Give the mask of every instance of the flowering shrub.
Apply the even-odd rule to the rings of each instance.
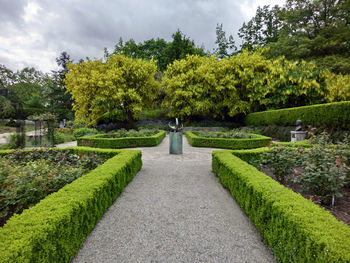
[[[57,191],[65,185],[73,181],[88,171],[94,169],[105,160],[95,154],[89,156],[85,155],[80,156],[76,154],[50,150],[44,151],[33,150],[35,151],[23,152],[18,151],[0,158],[0,185],[1,189],[0,198],[0,225],[3,225],[10,216],[14,213],[20,213],[25,209],[34,205],[49,194]]]
[[[350,168],[349,163],[350,152],[347,149],[347,140],[344,144],[330,146],[328,134],[324,133],[316,137],[311,134],[310,144],[310,148],[304,148],[300,147],[296,148],[280,147],[273,148],[271,151],[263,153],[261,162],[271,168],[278,182],[285,183],[285,178],[291,176],[294,183],[297,183],[301,190],[307,194],[320,196],[322,204],[334,203],[334,197],[341,197],[340,189],[346,185],[349,181]]]

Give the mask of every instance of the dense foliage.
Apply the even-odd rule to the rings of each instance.
[[[85,239],[108,208],[116,199],[142,166],[141,151],[131,151],[105,150],[79,147],[68,149],[78,154],[88,154],[93,152],[110,159],[96,169],[70,183],[59,191],[48,196],[29,209],[24,210],[21,215],[13,216],[0,230],[0,262],[70,262],[81,247]]]
[[[132,130],[130,133],[122,129],[122,130],[115,133],[93,135],[89,136],[81,137],[77,139],[77,146],[85,146],[98,148],[115,149],[123,148],[142,147],[146,147],[155,146],[159,144],[163,140],[166,135],[166,131],[160,131],[154,135],[154,131],[146,130],[148,131],[140,131],[140,132]],[[131,137],[126,137],[128,135]]]
[[[334,197],[341,197],[341,189],[350,180],[350,173],[349,160],[350,154],[347,145],[333,145],[331,148],[329,136],[325,133],[317,137],[313,135],[310,140],[310,147],[304,148],[300,146],[298,148],[284,147],[274,147],[269,151],[262,154],[262,163],[270,167],[279,182],[284,183],[291,181],[297,183],[298,187],[305,193],[319,197],[324,204],[329,204],[334,201]]]
[[[298,60],[303,59],[316,61],[317,65],[322,67],[326,67],[337,73],[350,74],[350,40],[350,0],[331,1],[317,0],[288,0],[283,7],[276,6],[272,7],[266,6],[258,8],[254,17],[249,22],[244,23],[240,31],[239,35],[243,40],[243,48],[253,49],[258,46],[266,47],[270,48],[269,55],[275,57],[282,55],[292,60]]]
[[[202,56],[206,55],[203,47],[196,47],[196,46],[193,40],[186,36],[178,29],[172,36],[172,41],[168,42],[163,39],[159,38],[155,39],[153,38],[137,44],[132,38],[124,43],[121,37],[119,41],[115,46],[115,48],[112,54],[122,54],[129,57],[135,58],[139,58],[143,59],[148,60],[154,59],[160,72],[165,71],[168,65],[172,63],[176,60],[182,59],[186,57],[186,55],[196,54]],[[110,55],[107,49],[105,49],[105,57],[109,57]]]
[[[0,201],[0,210],[1,226],[5,223],[6,219],[14,213],[21,213],[23,210],[32,206],[49,194],[57,191],[65,185],[71,182],[88,171],[93,169],[104,162],[104,159],[95,154],[89,155],[82,155],[80,156],[76,154],[53,151],[39,151],[36,150],[28,152],[22,152],[18,151],[0,158],[0,184],[1,188]]]
[[[109,56],[105,64],[100,60],[82,62],[79,64],[68,64],[69,73],[66,74],[66,88],[72,95],[74,102],[73,108],[75,112],[76,121],[81,122],[87,125],[91,124],[95,125],[102,116],[107,112],[112,115],[116,111],[120,112],[119,116],[119,120],[125,120],[130,121],[136,118],[144,107],[150,107],[153,101],[159,93],[160,85],[154,78],[156,70],[156,64],[152,61],[147,61],[140,59],[133,59],[119,54]]]
[[[186,131],[186,136],[190,145],[192,146],[199,147],[224,148],[222,149],[248,149],[264,147],[268,145],[271,141],[270,137],[254,134],[244,135],[250,138],[226,138],[230,135],[233,137],[238,133],[242,136],[241,132],[223,133],[222,137],[220,133],[213,133],[205,134],[204,132],[204,136],[205,137],[201,136],[201,132],[197,131]],[[224,136],[225,138],[221,138]]]
[[[256,168],[243,161],[249,159],[253,160],[267,149],[260,149],[233,151],[213,151],[213,156],[212,165],[213,171],[218,177],[221,183],[232,195],[250,219],[255,225],[257,229],[263,237],[265,242],[273,249],[277,262],[346,262],[350,261],[350,228],[345,224],[339,221],[327,211],[319,207],[312,202],[282,185],[263,173],[259,172]]]
[[[251,52],[244,50],[240,54],[219,60],[214,57],[201,57],[193,55],[175,62],[169,66],[163,78],[163,84],[167,94],[162,107],[169,109],[169,116],[187,119],[193,116],[202,116],[216,118],[221,117],[234,116],[240,113],[245,113],[267,109],[275,109],[308,105],[333,101],[338,101],[350,99],[350,86],[347,82],[349,76],[336,75],[326,70],[322,70],[312,63],[303,61],[296,63],[289,61],[282,57],[275,59],[268,59],[265,55],[268,50],[258,50]]]
[[[275,110],[256,112],[248,114],[245,119],[245,123],[248,125],[252,125],[256,126],[265,125],[294,126],[296,122],[296,120],[301,119],[304,125],[310,125],[316,127],[326,126],[331,127],[336,127],[340,128],[349,129],[350,127],[350,101],[343,101],[345,102],[340,102],[321,104],[299,107]]]
[[[240,139],[249,139],[253,136],[242,131],[237,129],[233,129],[233,130],[226,132],[216,132],[202,131],[198,131],[196,135],[200,136],[198,137],[211,138],[221,138]]]
[[[103,135],[103,138],[116,138],[135,137],[147,137],[155,135],[160,132],[156,129],[141,129],[137,131],[132,129],[127,131],[128,130],[122,129],[120,129],[115,132],[108,134]]]

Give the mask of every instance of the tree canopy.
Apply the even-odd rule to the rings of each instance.
[[[288,59],[293,60],[302,60],[315,61],[317,65],[337,73],[350,74],[350,0],[287,0],[286,4],[282,7],[275,6],[271,8],[268,5],[257,9],[256,14],[249,22],[245,23],[239,31],[239,35],[243,40],[242,48],[252,49],[258,46],[266,47],[270,48],[269,55],[273,57],[284,56]]]
[[[160,38],[147,40],[142,43],[141,42],[137,44],[132,38],[124,43],[121,37],[113,50],[112,54],[122,54],[129,57],[135,58],[139,58],[148,60],[153,59],[156,63],[159,71],[164,71],[169,64],[173,63],[173,61],[178,60],[184,58],[189,54],[197,54],[201,56],[205,56],[206,54],[203,47],[196,47],[194,41],[187,37],[178,29],[172,36],[172,41],[168,42]],[[105,49],[105,57],[108,57],[110,55],[107,49]]]
[[[153,78],[156,71],[156,65],[153,60],[149,61],[139,59],[135,59],[119,54],[114,54],[109,56],[105,63],[99,60],[83,62],[79,64],[75,64],[69,63],[67,67],[69,71],[66,75],[65,82],[65,87],[71,94],[74,101],[73,107],[76,120],[87,125],[96,125],[100,118],[106,113],[112,115],[119,111],[119,119],[129,121],[136,119],[143,108],[152,106],[152,102],[159,95],[160,84]]]

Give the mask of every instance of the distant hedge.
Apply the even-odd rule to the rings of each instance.
[[[75,255],[83,243],[86,237],[93,229],[95,225],[108,208],[120,194],[124,188],[142,166],[141,151],[125,150],[115,150],[95,149],[82,147],[63,149],[63,150],[88,153],[92,151],[112,158],[90,172],[43,199],[36,205],[29,209],[24,210],[22,214],[12,216],[0,230],[0,262],[69,262]],[[0,151],[2,155],[10,153],[12,151]]]
[[[248,125],[260,126],[261,125],[278,125],[282,126],[295,125],[296,120],[301,119],[304,125],[311,125],[315,127],[324,126],[329,126],[350,129],[350,101],[346,101],[344,102],[340,102],[323,104],[319,104],[310,106],[306,106],[276,110],[267,111],[252,113],[248,114],[245,119],[245,123]]]
[[[229,190],[233,196],[255,225],[267,243],[274,251],[278,262],[350,262],[350,228],[342,222],[339,221],[327,211],[319,207],[310,201],[300,195],[285,187],[236,156],[237,155],[246,160],[253,160],[269,148],[260,149],[235,151],[213,151],[212,156],[212,167],[215,174],[219,177],[221,184]]]
[[[197,132],[193,131],[187,131],[185,134],[191,146],[202,147],[222,148],[225,149],[247,149],[263,147],[269,144],[272,139],[263,135],[251,134],[254,138],[248,139],[238,139],[216,138],[209,138],[199,137]]]
[[[121,148],[142,147],[155,146],[159,144],[163,139],[166,135],[166,131],[161,131],[155,135],[147,137],[136,137],[114,138],[104,138],[105,135],[101,134],[89,136],[81,137],[77,139],[77,146],[85,146],[97,148],[102,148],[117,149]]]

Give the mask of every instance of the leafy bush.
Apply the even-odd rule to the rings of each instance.
[[[198,131],[197,134],[199,137],[210,138],[220,138],[239,139],[246,139],[255,138],[250,134],[248,134],[240,130],[230,130],[232,131],[224,132],[216,132],[202,131]]]
[[[142,166],[141,151],[95,149],[79,147],[66,149],[57,149],[57,151],[69,152],[88,155],[94,153],[111,159],[90,172],[67,185],[57,192],[51,194],[29,209],[25,209],[22,214],[13,216],[0,230],[0,262],[70,262],[82,245],[85,239],[108,208],[116,199]],[[9,151],[1,151],[0,155],[11,153]]]
[[[11,133],[9,137],[7,139],[8,148],[11,149],[16,149],[18,144],[18,138],[17,133]]]
[[[97,130],[93,128],[79,128],[75,130],[74,130],[73,134],[76,139],[80,137],[93,134],[97,134],[99,133],[98,130]]]
[[[185,134],[191,146],[202,147],[209,147],[229,149],[247,149],[263,147],[267,145],[271,142],[271,138],[260,135],[254,134],[248,134],[252,137],[248,139],[238,139],[220,138],[200,137],[198,131],[187,131]]]
[[[88,171],[94,169],[105,161],[95,154],[88,156],[84,155],[80,156],[76,154],[53,151],[39,151],[35,150],[30,152],[25,152],[17,151],[0,158],[0,185],[2,190],[0,194],[0,212],[1,224],[2,226],[6,219],[14,213],[20,213],[25,209],[35,204],[50,193],[57,191],[65,185],[73,181]]]
[[[348,129],[350,128],[350,100],[345,102],[341,102],[322,104],[292,108],[251,113],[247,115],[245,121],[247,125],[261,126],[262,125],[277,125],[282,126],[295,125],[296,120],[300,119],[303,121],[303,125],[310,125],[316,127],[322,126],[335,127],[339,127],[343,128]]]
[[[146,137],[155,135],[160,132],[158,131],[160,130],[152,129],[140,129],[139,131],[133,130],[134,129],[128,131],[124,129],[120,129],[115,132],[108,134],[106,134],[99,137],[102,138],[116,138],[135,137]]]
[[[212,164],[214,173],[219,177],[221,184],[229,190],[232,195],[252,221],[267,243],[274,251],[278,262],[350,262],[350,228],[342,222],[337,221],[331,214],[313,203],[283,186],[244,161],[234,155],[238,154],[246,159],[251,159],[267,150],[265,149],[255,149],[251,150],[229,151],[213,151],[213,160]]]
[[[131,133],[125,130],[121,129],[116,133],[96,135],[82,137],[78,138],[77,142],[78,146],[85,146],[101,148],[106,148],[113,149],[135,147],[140,147],[155,146],[159,144],[163,139],[166,135],[166,131],[160,131],[154,135],[154,130],[150,130],[138,131],[132,130]],[[136,137],[124,137],[126,136],[134,136]],[[137,137],[136,135],[141,135]]]
[[[309,147],[304,148],[300,146],[298,148],[288,147],[274,147],[269,151],[262,154],[262,163],[270,167],[273,171],[278,181],[284,184],[284,178],[291,175],[295,169],[298,171],[294,176],[294,182],[298,183],[302,191],[310,194],[320,196],[322,203],[329,204],[333,197],[341,197],[340,189],[346,184],[346,178],[350,171],[350,165],[348,168],[350,154],[345,145],[333,145],[330,148],[328,135],[325,133],[320,136],[315,136],[311,138]]]
[[[154,79],[157,67],[153,60],[134,59],[121,54],[113,54],[107,58],[105,62],[98,60],[93,61],[91,60],[77,64],[69,63],[67,67],[69,71],[65,77],[65,87],[70,93],[74,101],[73,108],[76,120],[87,125],[96,125],[98,121],[104,114],[111,115],[117,110],[121,111],[121,114],[116,114],[116,116],[121,117],[120,121],[131,121],[136,119],[143,108],[149,108],[160,92],[160,83]]]
[[[55,132],[54,135],[54,143],[56,144],[60,144],[65,142],[65,134],[61,132]]]

